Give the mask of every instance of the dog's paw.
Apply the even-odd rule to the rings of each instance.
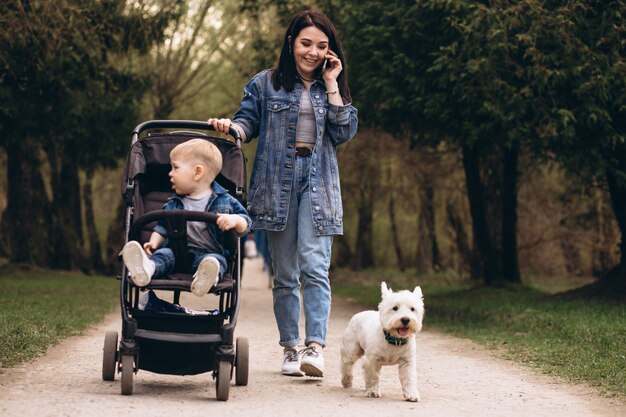
[[[366,393],[366,397],[373,398],[380,398],[381,396],[382,395],[378,392],[373,391],[369,391],[367,392]]]
[[[416,390],[411,390],[408,392],[404,392],[404,398],[406,401],[413,402],[418,402],[420,401],[420,397],[418,391]]]

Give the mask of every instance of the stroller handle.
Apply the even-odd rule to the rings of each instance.
[[[152,129],[175,128],[183,128],[200,130],[215,131],[215,129],[205,121],[181,120],[150,120],[141,123],[134,128],[132,135],[132,143],[136,142],[141,132]],[[228,133],[235,138],[235,141],[240,148],[241,146],[242,140],[238,131],[231,126]]]

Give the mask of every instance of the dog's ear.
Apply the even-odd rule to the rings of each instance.
[[[381,284],[381,293],[383,298],[392,292],[387,286],[385,282],[383,281]]]
[[[413,293],[417,298],[422,299],[423,299],[423,294],[420,286],[416,286],[413,292]]]

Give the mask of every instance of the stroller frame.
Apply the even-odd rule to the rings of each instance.
[[[182,120],[152,120],[141,123],[133,130],[130,149],[122,185],[122,194],[126,205],[124,222],[125,242],[132,240],[142,241],[142,234],[149,233],[150,225],[158,219],[165,222],[172,249],[176,257],[177,270],[166,279],[153,279],[147,287],[140,289],[133,284],[124,265],[120,279],[120,298],[122,322],[121,340],[118,345],[118,332],[108,331],[105,336],[102,374],[103,380],[114,381],[116,373],[121,373],[121,393],[126,396],[133,393],[133,375],[141,369],[163,374],[190,375],[211,371],[216,381],[216,398],[222,401],[228,400],[230,382],[234,369],[236,385],[248,385],[249,347],[247,337],[234,337],[240,305],[241,277],[241,242],[233,229],[226,233],[226,244],[232,255],[227,259],[228,269],[225,274],[225,281],[209,291],[220,298],[216,315],[189,315],[174,313],[142,311],[139,307],[140,292],[149,289],[172,291],[174,304],[179,304],[181,291],[190,291],[191,277],[185,267],[189,265],[186,241],[186,222],[191,221],[216,222],[217,214],[179,210],[148,210],[142,214],[144,202],[139,203],[146,188],[140,179],[150,168],[151,158],[160,160],[162,166],[164,151],[157,149],[161,144],[167,149],[192,138],[204,138],[217,145],[226,163],[227,157],[242,164],[238,169],[222,169],[218,182],[227,182],[229,191],[240,201],[245,200],[245,161],[241,148],[241,138],[235,129],[229,131],[236,140],[235,144],[224,139],[212,137],[196,131],[213,131],[212,127],[205,122]],[[178,131],[158,132],[140,140],[140,133],[166,129],[193,129],[194,131]],[[159,166],[158,177],[163,175],[163,167]],[[152,152],[148,146],[156,147],[158,152]],[[161,197],[167,193],[154,193]]]

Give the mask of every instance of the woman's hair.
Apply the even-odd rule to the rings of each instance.
[[[345,102],[351,102],[351,96],[348,84],[347,64],[344,55],[341,41],[333,24],[325,14],[317,10],[306,10],[295,15],[286,31],[277,67],[273,70],[272,77],[273,86],[278,91],[282,86],[288,91],[292,91],[294,87],[294,83],[298,75],[293,54],[295,40],[303,29],[307,27],[314,26],[325,34],[329,40],[329,49],[336,53],[342,64],[343,69],[337,79],[340,94]],[[319,72],[316,76],[320,76]]]
[[[222,166],[222,155],[218,148],[215,145],[208,141],[203,139],[192,139],[185,142],[181,143],[174,147],[170,153],[170,158],[172,159],[179,158],[194,163],[202,164],[205,168],[208,175],[209,182],[214,180],[221,170]]]

